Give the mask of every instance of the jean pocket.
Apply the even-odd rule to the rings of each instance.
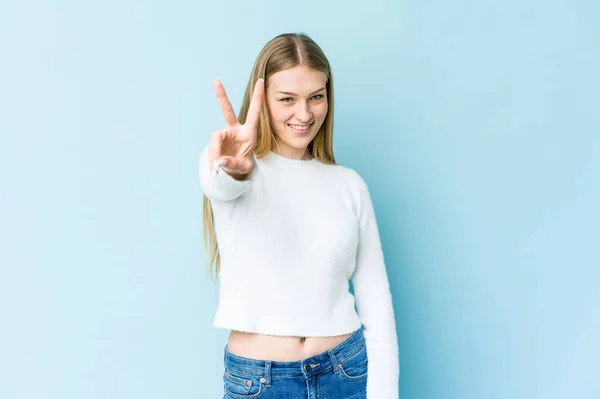
[[[247,376],[238,372],[233,372],[225,368],[225,372],[223,376],[224,388],[225,393],[230,397],[234,399],[249,399],[258,398],[264,394],[265,387],[260,377],[254,376]]]
[[[339,374],[343,379],[351,381],[361,381],[367,378],[368,374],[368,359],[365,345],[364,344],[358,352],[345,359],[338,362]]]

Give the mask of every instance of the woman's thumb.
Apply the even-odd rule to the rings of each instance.
[[[227,157],[222,157],[217,160],[218,167],[219,166],[225,167],[230,166],[231,162],[230,163]]]
[[[221,156],[217,161],[218,165],[229,170],[235,170],[239,166],[237,161],[234,157],[228,156]]]

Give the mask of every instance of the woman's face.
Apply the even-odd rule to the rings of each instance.
[[[325,73],[303,66],[296,66],[276,73],[268,78],[266,84],[266,96],[271,125],[278,139],[278,145],[274,151],[285,157],[300,159],[304,155],[308,145],[316,135],[325,119],[328,109],[326,86],[327,79]]]

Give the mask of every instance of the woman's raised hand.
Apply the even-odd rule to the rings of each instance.
[[[209,166],[214,174],[218,173],[219,165],[226,172],[240,179],[250,172],[254,166],[254,149],[257,137],[257,129],[264,93],[264,79],[260,78],[255,84],[252,98],[244,125],[239,123],[222,84],[218,79],[214,80],[213,84],[222,113],[226,123],[226,127],[212,133],[208,150]]]

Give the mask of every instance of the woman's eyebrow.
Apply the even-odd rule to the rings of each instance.
[[[297,94],[291,92],[283,91],[279,91],[276,93],[279,93],[289,95],[297,96]],[[325,89],[325,87],[323,87],[311,93],[311,95],[321,91]]]

